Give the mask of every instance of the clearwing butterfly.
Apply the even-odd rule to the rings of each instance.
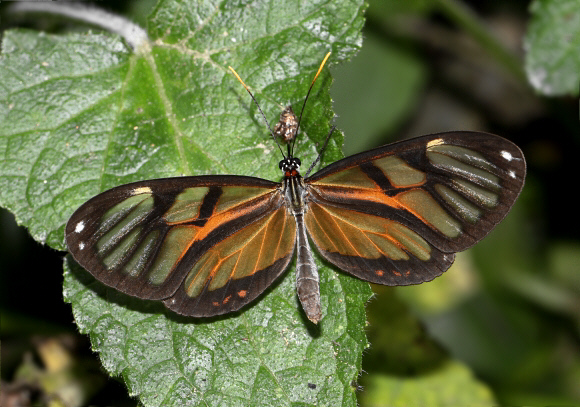
[[[457,252],[469,248],[490,232],[507,214],[523,187],[526,170],[523,154],[516,145],[499,136],[478,132],[448,132],[424,136],[383,146],[342,159],[309,176],[318,158],[302,178],[299,172],[300,160],[292,154],[299,122],[290,110],[283,113],[276,132],[270,132],[275,141],[277,135],[289,141],[287,155],[278,163],[284,175],[282,182],[237,175],[193,176],[141,181],[115,187],[90,199],[73,214],[66,226],[66,242],[74,259],[100,281],[123,292],[143,299],[158,300],[174,312],[193,317],[209,317],[238,310],[255,299],[284,272],[297,250],[296,280],[297,294],[306,316],[316,324],[322,318],[317,267],[310,248],[309,240],[324,258],[347,273],[369,282],[393,286],[417,284],[434,279],[450,267]],[[302,112],[314,83],[327,59],[327,55],[314,78],[304,102]],[[231,70],[255,101],[254,97],[235,71]]]

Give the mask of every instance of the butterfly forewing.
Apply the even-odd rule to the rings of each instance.
[[[148,299],[164,299],[167,306],[185,315],[210,316],[238,309],[261,293],[286,267],[293,253],[295,234],[295,228],[283,206],[283,196],[279,191],[279,184],[256,178],[236,176],[203,176],[152,180],[119,186],[94,197],[83,205],[73,214],[66,227],[66,243],[76,261],[102,282],[128,294]],[[277,240],[278,244],[275,250],[265,246]]]
[[[466,132],[453,132],[426,136],[385,146],[350,157],[332,164],[306,179],[311,203],[306,213],[306,222],[311,238],[323,256],[346,271],[368,281],[391,285],[414,284],[430,280],[444,272],[453,262],[455,252],[468,248],[484,237],[508,212],[523,186],[526,168],[522,153],[514,144],[500,137],[484,133]]]

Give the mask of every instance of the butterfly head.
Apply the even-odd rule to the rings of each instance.
[[[300,167],[301,163],[300,159],[296,157],[288,157],[286,158],[285,158],[279,162],[279,167],[285,174],[285,176],[294,176],[298,175],[298,171]]]

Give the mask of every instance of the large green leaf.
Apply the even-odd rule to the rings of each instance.
[[[4,33],[0,63],[0,204],[10,209],[36,240],[64,250],[63,231],[67,218],[83,201],[110,187],[136,180],[188,174],[231,173],[281,179],[277,164],[280,158],[256,109],[243,88],[226,69],[233,65],[255,94],[270,122],[275,122],[283,106],[290,103],[298,107],[325,52],[333,51],[331,64],[350,58],[361,44],[363,1],[275,2],[270,1],[222,1],[190,2],[160,1],[149,21],[150,43],[131,52],[117,36],[91,33],[54,36],[20,29]],[[178,317],[157,304],[132,298],[103,286],[68,258],[65,262],[64,297],[71,304],[80,331],[88,333],[107,371],[122,376],[131,391],[145,406],[222,405],[356,405],[353,383],[360,369],[362,352],[366,345],[364,304],[371,292],[366,284],[321,266],[323,319],[317,328],[305,319],[296,300],[293,271],[251,307],[239,314],[211,320],[196,320]],[[331,81],[326,70],[316,85],[307,108],[298,154],[305,164],[312,161],[328,130],[332,115],[328,91]],[[336,133],[322,161],[327,162],[340,158],[341,135]]]

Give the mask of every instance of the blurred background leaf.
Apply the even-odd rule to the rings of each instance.
[[[580,76],[580,55],[577,51],[580,47],[580,6],[576,0],[534,0],[530,6],[531,18],[524,42],[526,53],[525,66],[529,80],[536,90],[546,95],[554,96],[571,95],[578,95]]]
[[[449,362],[436,370],[426,374],[420,375],[415,378],[406,378],[377,374],[368,378],[368,387],[365,392],[360,395],[361,405],[368,406],[418,407],[429,406],[470,406],[477,407],[490,406],[495,404],[494,398],[488,388],[475,380],[468,368],[458,362]]]

